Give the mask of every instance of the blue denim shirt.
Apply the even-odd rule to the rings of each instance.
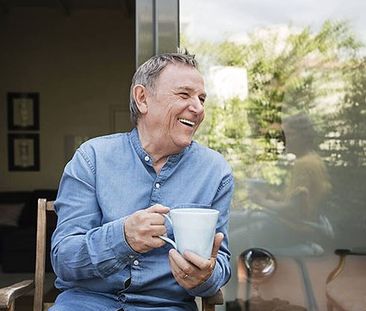
[[[57,276],[56,287],[65,290],[73,288],[112,295],[121,302],[124,310],[142,310],[147,307],[157,306],[161,310],[196,310],[193,296],[211,296],[228,281],[230,274],[227,228],[230,204],[233,191],[233,179],[230,167],[219,153],[193,142],[180,153],[170,156],[158,175],[153,168],[151,157],[142,148],[136,128],[129,133],[120,133],[93,139],[81,145],[70,162],[66,165],[61,181],[55,207],[58,217],[58,224],[52,238],[51,258],[54,270]],[[124,234],[124,221],[127,216],[139,210],[144,209],[157,203],[173,208],[182,204],[194,207],[203,205],[208,208],[217,209],[220,213],[216,232],[223,232],[225,236],[219,252],[216,265],[212,275],[206,282],[190,290],[183,289],[176,281],[172,275],[168,259],[169,244],[143,254],[135,252],[127,243]],[[172,229],[168,227],[168,237],[173,238]]]

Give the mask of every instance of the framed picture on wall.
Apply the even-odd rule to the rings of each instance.
[[[39,141],[39,134],[8,134],[8,165],[9,171],[40,171]]]
[[[39,130],[39,93],[34,93],[9,92],[7,95],[8,121],[8,130]]]

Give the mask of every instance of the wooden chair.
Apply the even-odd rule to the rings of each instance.
[[[327,307],[328,311],[342,311],[365,310],[366,288],[366,275],[365,271],[366,265],[366,260],[361,260],[357,262],[350,262],[351,259],[347,260],[352,264],[347,265],[349,269],[346,268],[346,257],[351,256],[366,256],[366,248],[361,248],[357,249],[339,249],[335,250],[335,254],[339,256],[339,262],[335,269],[331,271],[326,280],[326,289]]]
[[[4,309],[8,311],[15,311],[15,300],[19,297],[34,289],[34,298],[33,311],[46,311],[54,303],[44,303],[44,283],[45,273],[46,251],[46,240],[47,218],[47,212],[54,212],[54,202],[43,199],[38,199],[37,224],[36,256],[36,263],[34,280],[26,280],[1,289],[0,290],[0,309]],[[221,290],[214,295],[215,296],[202,298],[202,311],[215,311],[215,305],[223,305],[223,296]]]
[[[36,249],[36,263],[34,280],[26,280],[1,289],[0,290],[0,309],[5,309],[11,311],[15,310],[15,299],[25,294],[34,288],[34,298],[33,311],[40,311],[47,310],[53,303],[44,303],[43,299],[44,289],[45,268],[46,252],[46,234],[47,222],[46,211],[54,211],[53,201],[48,201],[45,199],[38,199],[37,218],[37,226]]]

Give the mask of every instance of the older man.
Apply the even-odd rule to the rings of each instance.
[[[227,228],[229,209],[233,188],[233,178],[229,167],[221,155],[192,141],[192,137],[204,118],[204,104],[206,96],[203,79],[197,68],[197,63],[192,55],[172,53],[155,56],[139,67],[133,78],[130,97],[131,117],[134,127],[132,131],[92,139],[81,146],[67,165],[62,177],[55,206],[58,217],[58,224],[52,239],[52,262],[57,277],[56,286],[62,290],[52,310],[62,311],[67,310],[197,310],[193,296],[211,296],[228,281],[230,274]],[[203,206],[220,211],[211,259],[207,260],[191,252],[180,254],[158,237],[167,233],[162,214],[181,204],[193,207]]]

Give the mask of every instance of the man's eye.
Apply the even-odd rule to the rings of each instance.
[[[183,93],[179,93],[180,96],[185,99],[189,98],[189,94],[185,92],[181,92]]]
[[[201,97],[199,98],[202,105],[205,103],[206,98],[205,97]]]

